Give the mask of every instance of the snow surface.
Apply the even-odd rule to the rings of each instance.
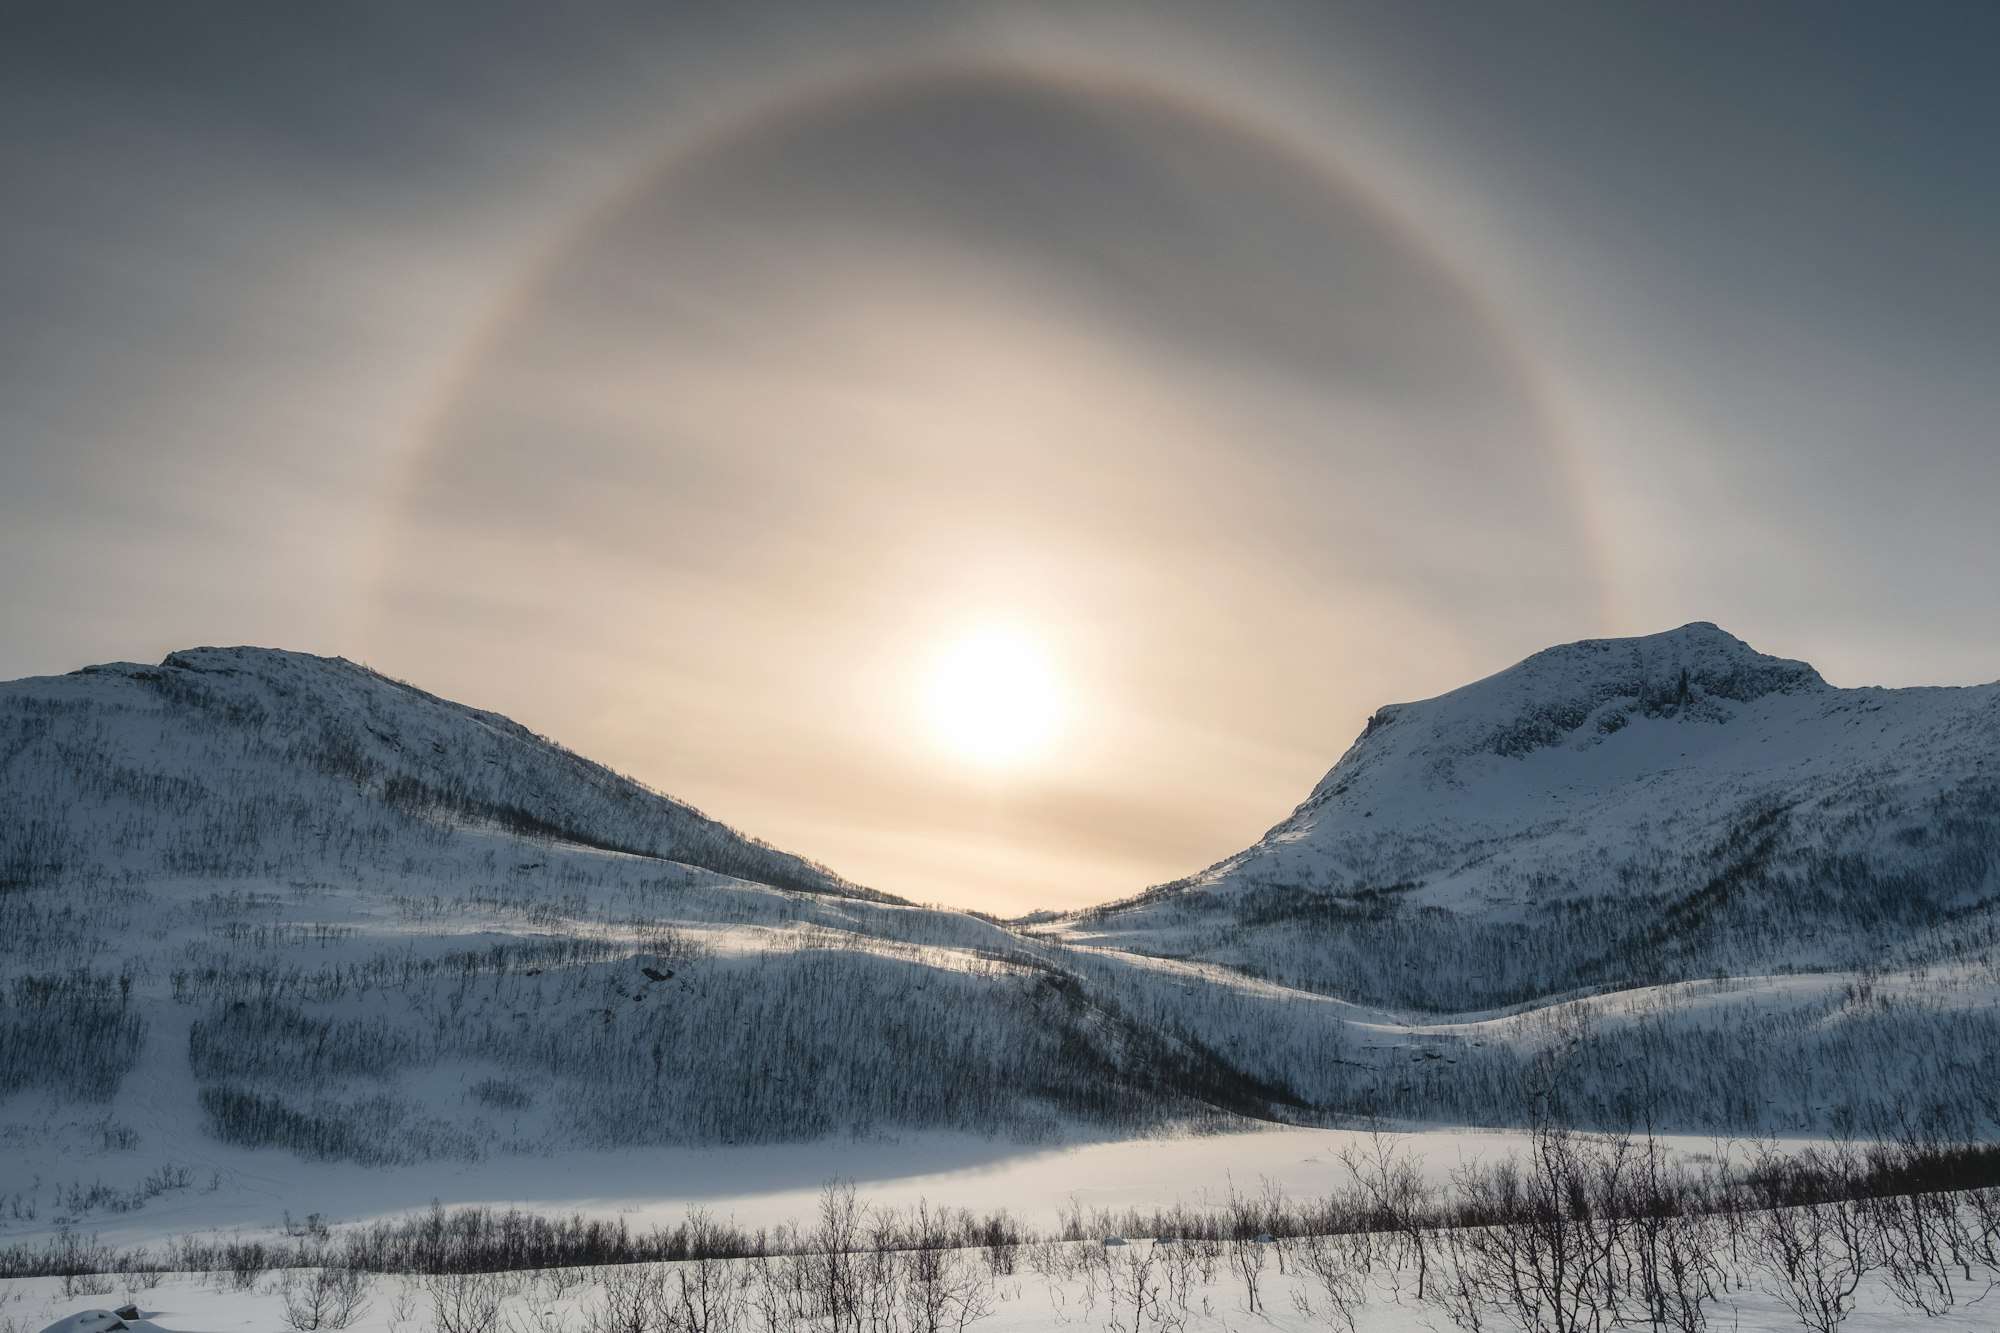
[[[836,1178],[852,1181],[871,1202],[901,1209],[922,1199],[985,1212],[999,1208],[1039,1228],[1052,1228],[1065,1212],[1212,1204],[1274,1181],[1296,1196],[1326,1194],[1349,1177],[1338,1156],[1370,1145],[1362,1130],[1270,1127],[1240,1133],[1110,1140],[1039,1147],[960,1133],[909,1134],[887,1139],[725,1147],[583,1152],[367,1169],[193,1141],[173,1154],[225,1177],[225,1187],[208,1191],[205,1181],[129,1212],[89,1219],[89,1231],[114,1245],[149,1244],[183,1233],[218,1231],[266,1237],[280,1233],[283,1214],[316,1211],[343,1225],[423,1211],[435,1199],[557,1214],[623,1218],[639,1229],[678,1222],[691,1206],[752,1228],[810,1219],[824,1184]],[[1386,1135],[1420,1164],[1425,1178],[1441,1186],[1460,1165],[1519,1155],[1526,1141],[1521,1131],[1435,1128]],[[1728,1154],[1742,1145],[1691,1134],[1662,1138],[1675,1151],[1696,1156]],[[36,1240],[56,1233],[46,1224],[6,1228],[0,1240]],[[69,1164],[51,1154],[30,1154],[23,1165],[36,1172]]]
[[[157,1287],[134,1294],[143,1316],[128,1328],[185,1333],[271,1332],[286,1327],[275,1277],[247,1291],[232,1290],[204,1275],[168,1275]],[[985,1333],[1018,1333],[1065,1328],[1108,1328],[1133,1326],[1133,1313],[1106,1285],[1088,1286],[1081,1280],[1051,1281],[1025,1269],[990,1282],[990,1313],[967,1327]],[[1194,1290],[1188,1311],[1173,1324],[1194,1333],[1239,1333],[1244,1330],[1302,1333],[1331,1327],[1323,1298],[1315,1314],[1301,1313],[1292,1293],[1314,1297],[1309,1283],[1277,1272],[1273,1263],[1263,1274],[1260,1311],[1249,1311],[1241,1285],[1226,1272]],[[101,1333],[116,1326],[97,1319],[104,1296],[63,1297],[60,1278],[0,1280],[0,1329],[50,1333]],[[1917,1329],[1962,1333],[1995,1328],[1992,1296],[1930,1318],[1898,1307],[1878,1277],[1869,1277],[1856,1294],[1856,1307],[1842,1326],[1849,1333],[1894,1333]],[[502,1327],[578,1329],[604,1270],[580,1270],[586,1283],[559,1295],[551,1283],[525,1275],[511,1282],[501,1312]],[[1438,1333],[1451,1325],[1414,1299],[1412,1273],[1379,1274],[1369,1285],[1366,1302],[1355,1311],[1353,1333]],[[430,1326],[430,1300],[422,1278],[383,1277],[372,1282],[368,1305],[351,1326],[351,1333],[412,1333]],[[1709,1312],[1711,1327],[1743,1333],[1776,1333],[1799,1329],[1798,1321],[1769,1290],[1754,1285],[1723,1292]],[[1123,1248],[1141,1260],[1153,1242],[1139,1240]],[[965,1261],[976,1270],[982,1261],[974,1254]]]

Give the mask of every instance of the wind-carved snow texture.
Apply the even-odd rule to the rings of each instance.
[[[1567,645],[1437,699],[1385,708],[1300,808],[1256,846],[1188,880],[1088,913],[1000,920],[893,900],[726,827],[516,726],[341,661],[259,649],[202,649],[0,686],[0,1228],[99,1219],[253,1181],[273,1153],[332,1167],[455,1163],[466,1172],[522,1155],[968,1130],[1028,1142],[1282,1123],[1518,1124],[1535,1090],[1559,1079],[1576,1120],[1707,1133],[1817,1132],[1904,1115],[1956,1134],[1990,1135],[2000,1119],[2000,974],[1994,950],[2000,840],[2000,687],[1847,691],[1704,624],[1658,636]]]

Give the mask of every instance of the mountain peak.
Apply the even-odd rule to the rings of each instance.
[[[1713,723],[1726,722],[1738,707],[1766,697],[1823,691],[1830,688],[1810,664],[1765,654],[1711,622],[1699,621],[1650,635],[1582,640],[1546,648],[1501,671],[1430,699],[1378,708],[1354,746],[1320,782],[1298,813],[1309,811],[1350,786],[1361,775],[1388,763],[1407,780],[1454,785],[1464,764],[1486,757],[1517,759],[1557,746],[1591,746],[1640,718]]]
[[[1633,634],[1624,638],[1582,638],[1540,650],[1497,675],[1508,675],[1542,662],[1570,662],[1622,669],[1632,662],[1649,665],[1670,658],[1685,663],[1688,671],[1716,677],[1751,675],[1772,689],[1806,689],[1826,684],[1807,662],[1760,652],[1712,620],[1690,620],[1688,624],[1651,634]]]
[[[341,657],[325,657],[298,651],[246,645],[232,646],[200,646],[170,651],[156,664],[127,661],[114,661],[83,666],[69,673],[73,677],[109,676],[127,677],[142,681],[159,679],[164,672],[179,672],[216,677],[244,676],[269,681],[307,678],[310,673],[341,673],[389,681],[371,669]]]
[[[197,671],[223,671],[275,666],[290,668],[313,667],[343,667],[353,669],[356,665],[343,658],[318,656],[302,652],[247,645],[233,646],[199,646],[170,652],[161,660],[160,667]]]
[[[1544,649],[1508,669],[1431,701],[1462,699],[1479,707],[1504,712],[1510,706],[1556,706],[1561,712],[1627,695],[1653,710],[1668,704],[1685,705],[1702,696],[1743,703],[1770,694],[1827,688],[1824,680],[1808,663],[1764,654],[1712,623],[1700,621],[1650,635],[1577,641]]]

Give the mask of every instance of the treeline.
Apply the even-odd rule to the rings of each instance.
[[[1041,1237],[1002,1210],[978,1216],[968,1210],[925,1207],[921,1226],[896,1209],[863,1208],[851,1183],[829,1184],[821,1199],[821,1226],[791,1224],[752,1230],[696,1211],[679,1223],[635,1231],[625,1219],[540,1215],[515,1208],[445,1207],[440,1202],[414,1215],[335,1229],[316,1213],[297,1223],[288,1215],[283,1238],[175,1236],[159,1247],[114,1248],[66,1229],[38,1245],[21,1242],[0,1250],[0,1279],[114,1273],[136,1275],[181,1272],[233,1273],[324,1266],[429,1276],[762,1257],[858,1249],[861,1238],[846,1227],[869,1216],[868,1242],[890,1248],[980,1248],[1009,1252]]]
[[[389,1093],[388,1082],[405,1069],[448,1061],[504,1072],[527,1098],[546,1088],[561,1142],[594,1146],[800,1141],[892,1128],[974,1128],[1047,1139],[1069,1119],[1142,1131],[1174,1120],[1302,1114],[1307,1109],[1287,1087],[1246,1076],[1218,1051],[1196,1040],[1170,1038],[1125,1016],[1066,973],[997,960],[960,957],[952,967],[848,947],[698,961],[637,954],[600,965],[446,974],[399,1016],[320,1013],[270,1000],[213,1004],[191,1027],[189,1054],[212,1133],[241,1145],[282,1147],[335,1160],[418,1160],[434,1146],[460,1156],[468,1136],[483,1147],[498,1135],[480,1110],[444,1134],[434,1107],[412,1108]],[[377,1080],[382,1093],[352,1096],[357,1080]]]

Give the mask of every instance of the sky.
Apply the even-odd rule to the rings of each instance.
[[[768,840],[895,894],[1006,913],[1103,901],[1190,873],[1250,843],[1302,798],[1380,703],[1432,696],[1554,643],[1711,621],[1844,684],[1980,683],[2000,673],[2000,264],[2000,10],[1976,4],[816,4],[6,6],[0,9],[0,679],[237,642],[340,655],[517,720]]]

